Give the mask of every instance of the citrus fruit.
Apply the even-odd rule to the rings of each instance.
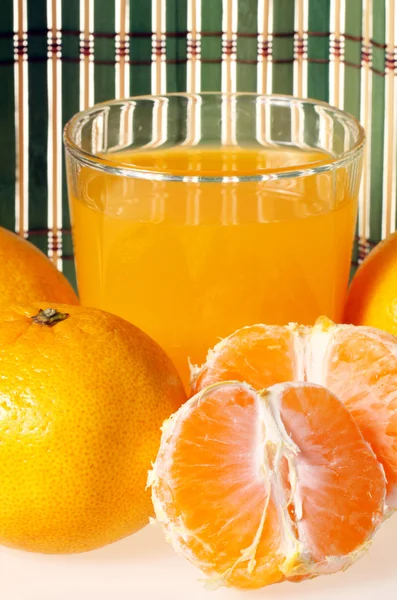
[[[387,511],[397,509],[397,339],[390,334],[368,327],[348,325],[336,325],[327,319],[321,317],[314,327],[291,325],[285,327],[257,325],[240,329],[222,341],[209,352],[206,363],[201,368],[193,368],[192,379],[192,392],[196,392],[214,383],[231,379],[247,382],[258,390],[284,381],[307,381],[324,386],[336,395],[351,412],[365,438],[369,442],[385,471],[387,479]]]
[[[223,382],[201,390],[177,411],[164,425],[160,449],[149,478],[156,515],[173,547],[204,571],[213,585],[223,584],[240,588],[255,588],[285,580],[298,581],[305,578],[338,571],[349,566],[364,550],[382,519],[385,493],[385,481],[383,471],[370,447],[365,441],[349,411],[326,388],[308,383],[283,383],[260,392],[243,382]]]
[[[150,493],[145,491],[147,472],[158,450],[161,422],[185,400],[184,388],[172,364],[161,348],[144,333],[119,317],[98,310],[76,306],[32,304],[26,307],[0,308],[0,543],[25,550],[53,553],[86,551],[115,541],[143,527],[152,513]]]
[[[29,242],[12,232],[0,227],[0,305],[26,303],[41,301],[45,301],[72,304],[78,304],[78,299],[71,286],[63,274],[59,272],[51,261],[39,250]]]
[[[364,325],[382,329],[397,336],[397,231],[376,246],[366,258],[358,269],[352,281],[348,294],[344,318],[345,322],[360,325]]]

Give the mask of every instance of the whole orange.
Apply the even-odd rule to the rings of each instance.
[[[376,246],[363,262],[357,271],[352,281],[348,294],[345,312],[345,322],[361,325],[366,325],[381,329],[397,335],[397,231]]]
[[[49,553],[63,553],[87,551],[123,538],[144,526],[152,512],[150,494],[145,490],[147,474],[158,448],[162,422],[186,400],[183,386],[174,367],[162,349],[143,332],[121,318],[96,309],[62,305],[33,305],[0,309],[0,543],[16,548]]]
[[[71,286],[63,274],[59,272],[51,261],[38,249],[25,239],[0,226],[0,305],[26,303],[38,301],[61,302],[69,304],[78,304],[78,299]]]

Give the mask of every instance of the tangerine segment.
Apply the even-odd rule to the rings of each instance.
[[[233,383],[209,388],[193,398],[164,425],[161,445],[153,470],[152,497],[158,519],[163,523],[166,533],[176,548],[208,574],[225,578],[238,577],[242,581],[250,579],[248,565],[258,561],[255,570],[263,571],[263,583],[273,583],[283,578],[278,566],[283,560],[281,545],[281,531],[277,517],[277,510],[263,462],[263,433],[261,423],[261,404],[258,394],[246,385]],[[258,532],[258,543],[253,542]],[[262,523],[263,513],[267,519]]]
[[[296,580],[348,567],[366,546],[382,517],[385,492],[383,471],[348,411],[326,388],[309,384],[280,384],[259,393],[245,383],[228,382],[211,386],[195,395],[164,424],[160,450],[149,478],[156,515],[172,545],[207,575],[212,583],[244,588],[255,588],[287,579]]]
[[[329,329],[329,338],[324,355],[324,367],[320,382],[334,392],[350,411],[361,430],[365,439],[370,443],[376,455],[384,468],[388,485],[387,505],[389,509],[395,509],[397,505],[397,339],[391,335],[368,327],[334,326]]]
[[[278,384],[271,389],[270,401],[281,414],[284,426],[290,437],[300,451],[295,457],[293,474],[295,479],[295,509],[299,539],[314,561],[321,563],[321,568],[327,571],[336,571],[346,564],[345,557],[358,551],[382,520],[386,485],[383,470],[370,447],[365,441],[352,416],[335,396],[323,387],[306,383]]]
[[[206,363],[201,368],[192,366],[191,383],[192,394],[214,383],[221,381],[235,380],[248,382],[257,389],[262,389],[281,382],[292,381],[299,377],[299,373],[302,362],[296,349],[294,328],[288,328],[280,326],[269,326],[258,324],[240,329],[217,344],[208,354]],[[243,380],[240,374],[244,374]]]

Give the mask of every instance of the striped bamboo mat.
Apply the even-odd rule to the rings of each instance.
[[[273,92],[309,96],[327,101],[356,115],[364,125],[368,136],[358,226],[358,250],[355,259],[361,259],[372,245],[396,227],[397,119],[397,0],[2,0],[0,24],[0,224],[19,232],[49,254],[73,281],[74,273],[62,145],[62,126],[74,113],[99,101],[136,94],[208,90]]]

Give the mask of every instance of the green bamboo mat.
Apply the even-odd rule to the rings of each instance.
[[[183,91],[215,90],[294,94],[326,100],[352,113],[362,121],[368,136],[358,227],[358,247],[354,260],[360,260],[376,242],[396,228],[397,105],[397,4],[394,0],[205,0],[2,0],[0,23],[0,118],[1,124],[0,155],[0,224],[19,232],[49,254],[74,282],[74,270],[62,147],[62,129],[65,122],[78,110],[99,101],[129,95]]]

